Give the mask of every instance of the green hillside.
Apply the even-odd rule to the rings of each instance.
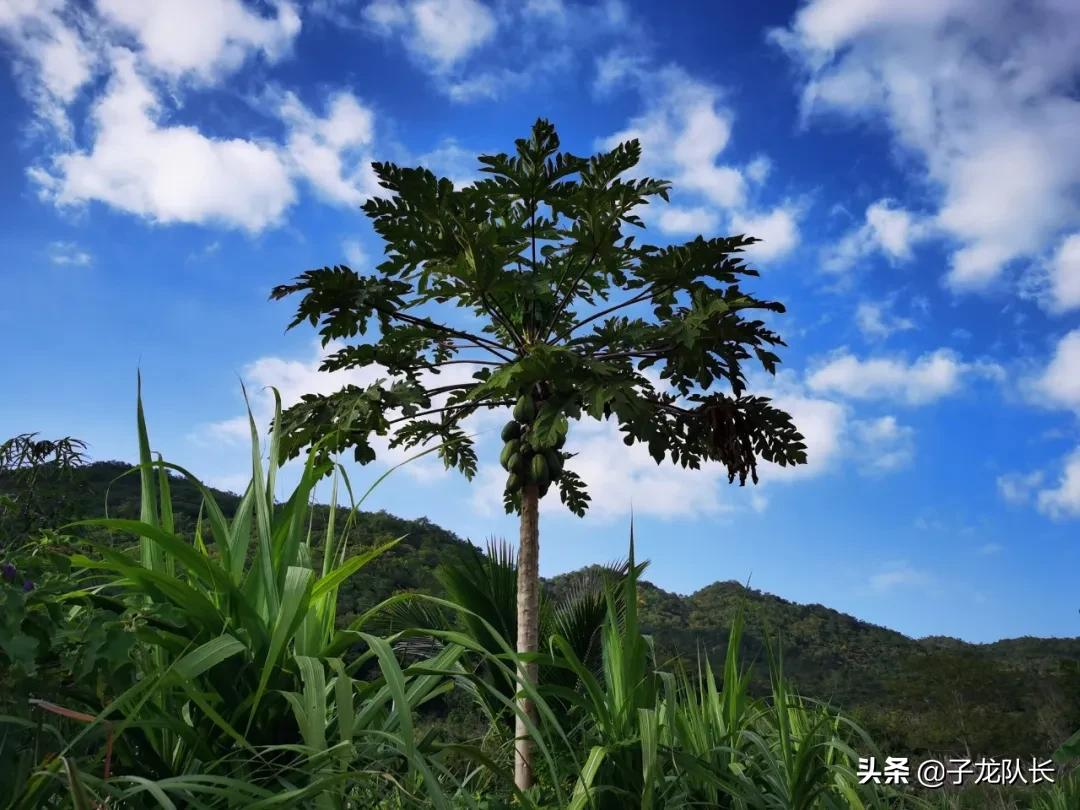
[[[819,605],[801,605],[730,582],[717,582],[683,598],[651,587],[646,592],[646,616],[655,638],[664,652],[694,659],[701,648],[718,665],[726,647],[725,628],[740,610],[748,621],[744,654],[763,663],[767,660],[766,639],[780,652],[784,671],[803,693],[844,707],[872,731],[884,749],[916,753],[977,751],[1003,755],[1020,752],[1034,755],[1053,750],[1080,721],[1080,639],[1015,639],[980,645],[940,637],[918,640]]]
[[[978,646],[942,636],[918,640],[819,605],[803,605],[723,580],[684,597],[644,582],[642,586],[642,618],[662,658],[680,657],[688,667],[695,667],[701,654],[717,665],[725,653],[729,623],[741,611],[747,620],[742,660],[756,662],[757,688],[764,689],[769,648],[779,652],[784,672],[804,695],[841,706],[864,724],[884,750],[909,754],[974,752],[987,755],[1047,755],[1080,725],[1080,639],[1019,638]],[[473,544],[426,520],[409,521],[380,512],[359,514],[352,537],[357,548],[404,536],[404,540],[347,584],[338,602],[343,621],[399,591],[437,591],[436,566],[478,552]],[[40,494],[58,504],[64,520],[101,516],[136,517],[139,509],[139,477],[124,474],[130,467],[118,462],[99,462],[76,470],[54,491]],[[177,478],[173,491],[178,530],[190,530],[197,519],[201,497],[193,486]],[[578,574],[566,574],[545,584],[553,590],[569,587]],[[239,500],[234,494],[216,493],[220,505],[228,514]],[[316,535],[325,525],[329,509],[314,509],[313,525]]]
[[[343,622],[395,593],[403,591],[434,591],[438,586],[433,572],[440,563],[451,562],[460,555],[478,553],[475,546],[427,520],[405,520],[384,512],[360,512],[350,534],[351,542],[358,548],[381,544],[400,537],[404,538],[397,546],[368,564],[363,575],[349,580],[339,597],[339,611]],[[36,500],[59,505],[54,520],[56,524],[93,517],[138,518],[140,506],[140,487],[138,474],[127,474],[131,466],[121,462],[109,461],[90,464],[71,470],[61,482],[50,479],[38,483]],[[199,514],[201,495],[194,485],[182,478],[172,477],[171,486],[177,532],[191,533]],[[214,497],[225,514],[231,515],[241,500],[238,495],[214,489]],[[330,510],[323,505],[312,510],[312,529],[317,539],[325,529]],[[338,529],[342,526],[348,510],[341,509],[338,518]],[[5,492],[5,476],[0,472],[0,496]]]

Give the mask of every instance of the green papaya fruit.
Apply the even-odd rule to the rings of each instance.
[[[544,454],[535,454],[532,459],[529,467],[530,479],[539,484],[546,480],[550,480],[550,476],[547,461]]]
[[[536,409],[535,404],[531,396],[527,394],[523,394],[518,399],[513,410],[514,419],[519,422],[523,422],[527,423],[532,421],[536,414]]]
[[[508,459],[508,463],[506,469],[511,472],[520,474],[525,466],[523,462],[524,460],[520,453],[515,453]]]
[[[504,442],[508,442],[512,440],[519,439],[521,435],[521,424],[515,420],[511,420],[504,426],[501,432],[501,437]]]
[[[523,482],[518,474],[512,473],[507,477],[506,490],[511,493],[515,493],[521,490]]]
[[[563,466],[563,458],[560,452],[554,449],[545,451],[544,456],[546,460],[550,476],[553,480],[557,479],[561,474]]]
[[[504,446],[500,455],[500,465],[506,470],[510,470],[510,459],[517,454],[517,448],[511,443],[504,444]]]
[[[566,435],[561,433],[558,437],[554,446],[556,450],[561,450],[565,446],[566,440]]]

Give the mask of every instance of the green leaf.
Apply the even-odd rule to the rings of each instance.
[[[350,558],[316,581],[311,594],[312,601],[318,600],[336,591],[340,586],[344,582],[372,560],[394,547],[405,538],[403,536],[394,540]]]
[[[33,676],[36,671],[36,657],[38,646],[37,640],[32,637],[20,632],[10,633],[6,627],[0,627],[0,647],[13,665],[19,668],[28,676]]]
[[[246,646],[230,634],[224,634],[203,644],[199,647],[176,661],[173,666],[174,671],[182,678],[193,680],[223,661],[244,651]]]
[[[273,617],[270,645],[265,658],[257,687],[249,714],[248,727],[252,723],[271,676],[285,650],[286,645],[305,615],[310,596],[313,573],[310,569],[292,566],[287,569],[284,588],[278,612]]]
[[[591,750],[584,767],[580,773],[568,806],[568,810],[581,810],[593,801],[592,784],[608,752],[603,746],[594,746]]]

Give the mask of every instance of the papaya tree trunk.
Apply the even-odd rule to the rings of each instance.
[[[526,485],[522,491],[517,569],[517,653],[534,653],[538,651],[539,588],[538,558],[539,554],[538,509],[539,496],[537,485]],[[536,723],[536,708],[532,700],[523,695],[518,700],[515,728],[515,785],[523,791],[532,786],[534,778],[532,741],[523,714]],[[518,683],[520,689],[527,683],[536,686],[538,669],[536,662],[518,663]]]

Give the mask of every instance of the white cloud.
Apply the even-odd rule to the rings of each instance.
[[[913,246],[930,233],[929,225],[910,212],[898,206],[891,200],[883,199],[873,203],[866,209],[864,221],[860,226],[850,231],[834,246],[825,252],[823,269],[836,273],[845,271],[876,254],[884,255],[893,264],[911,259]]]
[[[766,261],[787,255],[798,245],[800,206],[789,202],[768,209],[748,204],[748,178],[756,185],[762,185],[772,166],[766,155],[758,155],[743,169],[725,159],[734,123],[734,113],[724,105],[722,89],[694,77],[675,64],[653,70],[640,58],[616,49],[597,61],[597,89],[605,90],[626,79],[637,87],[645,107],[620,130],[597,141],[599,148],[608,149],[633,138],[641,143],[642,157],[633,174],[669,180],[673,183],[673,204],[646,207],[636,213],[667,234],[714,234],[720,223],[727,223],[729,229],[758,237],[763,241],[746,251],[749,256]]]
[[[420,0],[412,5],[412,14],[418,47],[442,66],[452,65],[489,40],[495,33],[497,26],[496,19],[486,6],[475,0]]]
[[[1038,493],[1037,504],[1039,510],[1053,518],[1060,519],[1080,517],[1080,449],[1076,449],[1066,460],[1056,486],[1044,489]]]
[[[249,421],[247,416],[239,416],[203,425],[197,432],[191,435],[192,439],[200,443],[215,444],[249,444],[251,435]],[[257,428],[264,427],[270,416],[262,413],[261,407],[259,417],[265,417],[257,420]]]
[[[901,425],[893,415],[887,415],[874,419],[853,422],[853,429],[855,448],[854,457],[858,459],[863,470],[872,473],[884,473],[903,468],[911,462],[914,456],[914,430],[907,426]]]
[[[136,36],[141,55],[150,66],[171,77],[191,76],[201,81],[213,80],[240,67],[249,56],[259,52],[270,60],[278,59],[288,51],[301,26],[300,17],[291,3],[275,0],[273,17],[265,17],[240,0],[184,0],[183,4],[171,0],[96,0],[104,19]]]
[[[200,476],[203,483],[221,491],[230,492],[239,495],[244,493],[251,482],[252,478],[250,471],[246,472],[230,474],[204,474]]]
[[[1080,447],[1065,459],[1055,484],[1046,486],[1036,492],[1048,477],[1043,471],[1037,471],[1024,476],[1013,474],[998,478],[999,492],[1010,502],[1022,503],[1034,498],[1037,510],[1055,519],[1080,517]],[[1080,329],[1073,329],[1059,340],[1047,365],[1039,374],[1028,381],[1029,399],[1035,404],[1045,407],[1068,409],[1080,416]]]
[[[285,141],[254,137],[218,137],[178,119],[185,108],[185,91],[193,83],[214,87],[254,56],[273,61],[287,54],[301,26],[295,4],[282,0],[260,5],[239,0],[194,0],[182,4],[160,0],[100,0],[87,8],[61,0],[8,0],[0,4],[0,40],[11,47],[20,90],[34,106],[38,126],[47,124],[55,136],[27,174],[40,197],[63,207],[99,202],[156,223],[210,224],[256,232],[280,223],[297,196],[296,181],[305,180],[320,197],[337,204],[356,206],[378,188],[369,166],[374,137],[374,114],[349,92],[330,93],[321,115],[308,110],[293,94],[267,91],[264,105],[285,122]],[[76,141],[68,112],[87,86],[94,88],[81,138]],[[107,75],[105,86],[93,80]]]
[[[220,239],[215,239],[205,244],[202,248],[195,250],[188,254],[186,261],[191,262],[203,261],[216,255],[221,251],[222,243]]]
[[[864,301],[857,305],[855,317],[856,323],[861,333],[870,340],[878,340],[887,338],[893,334],[899,332],[914,329],[916,324],[910,319],[895,315],[891,311],[891,302],[887,301],[876,302]]]
[[[446,94],[454,101],[466,103],[484,100],[492,100],[498,98],[506,88],[521,80],[523,73],[506,69],[481,72],[458,80],[448,82],[445,87]]]
[[[522,45],[515,53],[526,51],[534,54],[531,60],[523,62],[515,62],[514,66],[498,65],[498,58],[485,59],[484,63],[490,67],[472,69],[463,75],[438,76],[438,88],[453,101],[466,103],[484,100],[492,100],[507,96],[515,91],[520,92],[536,87],[539,83],[565,75],[574,69],[575,54],[573,48],[562,42],[554,41],[542,47],[543,59],[535,57],[536,45]]]
[[[1080,329],[1074,329],[1061,338],[1047,367],[1032,383],[1033,392],[1040,403],[1069,409],[1080,412]]]
[[[763,155],[759,155],[752,160],[745,168],[745,174],[751,181],[759,185],[765,182],[772,170],[772,163],[769,158]]]
[[[872,575],[869,579],[870,588],[875,592],[884,593],[903,587],[923,587],[931,583],[931,577],[924,571],[912,567],[908,562],[898,561],[888,564],[884,570]]]
[[[353,239],[347,239],[342,241],[342,250],[346,261],[350,267],[358,272],[362,272],[368,260],[365,250],[359,240]]]
[[[849,409],[841,404],[827,399],[810,396],[796,386],[786,386],[781,383],[782,387],[775,391],[763,391],[765,395],[772,396],[775,406],[791,415],[807,446],[807,465],[783,467],[766,462],[762,466],[762,481],[785,481],[811,478],[831,471],[844,455],[844,445],[850,419]]]
[[[1044,477],[1043,472],[1037,470],[1026,474],[1018,473],[1010,473],[999,476],[996,482],[999,493],[1003,499],[1012,504],[1022,504],[1030,501],[1035,490],[1043,483]]]
[[[138,73],[133,52],[116,47],[109,52],[114,72],[105,93],[93,108],[94,142],[90,151],[74,151],[55,157],[51,173],[39,168],[30,174],[45,195],[61,206],[98,201],[156,222],[219,223],[255,232],[278,221],[294,197],[293,187],[282,159],[275,147],[241,139],[213,139],[190,126],[160,124],[161,105],[146,80]]]
[[[454,139],[445,139],[435,148],[416,157],[414,163],[428,168],[438,176],[447,177],[459,188],[472,183],[484,176],[480,171],[481,166],[476,159],[481,150],[474,150],[463,147]]]
[[[711,235],[717,229],[719,217],[715,212],[702,206],[687,208],[672,205],[665,206],[657,219],[657,224],[660,230],[666,234],[705,235]]]
[[[733,232],[753,236],[761,240],[745,250],[746,255],[764,261],[777,259],[787,255],[798,245],[800,237],[797,222],[797,210],[792,204],[775,207],[771,212],[759,213],[745,212],[736,214],[732,217],[730,227]]]
[[[374,114],[349,92],[339,92],[328,99],[325,117],[320,118],[307,109],[293,93],[287,93],[280,106],[280,115],[290,129],[284,151],[294,173],[306,179],[319,195],[331,202],[346,205],[358,205],[378,190],[377,181],[370,167],[371,159],[369,151],[374,139]]]
[[[844,349],[835,353],[808,375],[807,384],[814,392],[830,392],[857,399],[886,399],[914,404],[924,404],[954,393],[960,389],[966,377],[1000,378],[1001,368],[991,363],[966,363],[955,353],[947,349],[939,349],[923,355],[910,363],[901,357],[875,357],[861,360]]]
[[[646,111],[633,118],[624,129],[601,140],[600,146],[608,150],[621,142],[636,138],[641,142],[643,158],[636,171],[640,175],[649,175],[672,180],[677,191],[695,191],[711,204],[723,208],[737,207],[744,201],[745,181],[739,168],[721,163],[721,156],[730,138],[734,114],[721,104],[720,90],[692,77],[680,68],[669,66],[656,71],[644,71],[638,77],[646,104]]]
[[[565,21],[568,11],[563,0],[527,0],[524,6],[524,14],[528,16],[532,16],[540,18],[545,18],[557,24],[561,24]]]
[[[284,408],[299,401],[304,394],[331,394],[348,385],[366,387],[385,374],[380,367],[370,366],[362,369],[322,372],[318,368],[324,357],[341,346],[331,345],[324,350],[318,350],[315,359],[306,361],[292,360],[274,356],[261,357],[243,368],[243,377],[254,390],[272,386],[278,388]]]
[[[757,513],[762,513],[767,509],[768,503],[768,498],[758,490],[754,490],[750,495],[751,508]]]
[[[871,475],[892,472],[907,465],[914,456],[914,430],[901,424],[891,415],[861,420],[850,405],[813,394],[790,372],[781,372],[772,382],[761,386],[759,393],[771,397],[776,407],[788,412],[806,441],[808,464],[787,468],[764,462],[761,475],[763,483],[808,479],[832,472],[849,461],[860,473]]]
[[[1050,282],[1051,310],[1062,312],[1080,308],[1080,232],[1069,235],[1061,242],[1050,262]]]
[[[829,112],[854,119],[883,119],[901,151],[918,159],[929,185],[939,196],[934,225],[955,244],[947,279],[955,289],[984,288],[1016,260],[1037,259],[1049,250],[1063,230],[1076,230],[1080,155],[1072,145],[1080,125],[1080,107],[1073,94],[1074,77],[1080,65],[1080,5],[1060,0],[1016,4],[1006,0],[919,0],[915,2],[812,0],[798,11],[789,27],[771,34],[804,71],[803,112],[809,118]]]
[[[402,34],[409,49],[413,54],[439,72],[445,72],[464,60],[474,51],[492,39],[498,27],[498,20],[485,5],[475,0],[413,0],[407,3],[396,0],[375,0],[364,9],[364,17],[384,34]]]
[[[883,252],[892,258],[905,259],[910,257],[912,243],[923,235],[924,226],[917,222],[910,212],[893,206],[887,200],[881,200],[869,206],[866,212],[866,224],[870,229],[873,239]]]
[[[646,64],[645,58],[638,53],[628,51],[621,47],[616,47],[595,59],[596,74],[593,85],[593,90],[598,94],[603,95],[611,92],[629,80],[636,80],[641,76]]]
[[[61,266],[89,266],[93,260],[92,256],[73,242],[67,241],[55,241],[50,243],[48,251],[49,259],[53,264]]]
[[[385,35],[389,35],[399,28],[408,25],[410,16],[406,5],[400,0],[373,0],[363,9],[363,16],[376,30]]]
[[[996,278],[1008,263],[1016,259],[1038,255],[1061,228],[1076,223],[1076,209],[1071,193],[1080,179],[1080,161],[1070,166],[1073,138],[1080,124],[1080,108],[1072,116],[1067,108],[1044,111],[1045,121],[1035,122],[1036,130],[1004,133],[971,155],[957,162],[938,220],[945,230],[960,239],[966,245],[953,254],[949,280],[955,288],[981,287]]]
[[[533,0],[521,3],[493,3],[474,0],[372,0],[360,12],[369,30],[401,42],[415,63],[431,77],[436,89],[457,103],[506,97],[514,92],[534,94],[540,83],[566,79],[584,56],[600,51],[599,42],[613,39],[633,49],[635,27],[621,0],[598,2],[571,2],[567,0]],[[612,60],[611,80],[617,81],[622,70]],[[338,19],[344,16],[333,2],[329,17]]]
[[[190,125],[172,122],[173,108],[164,103],[145,65],[145,55],[115,45],[101,52],[102,61],[112,71],[107,86],[90,108],[89,144],[84,148],[59,149],[44,165],[32,166],[27,173],[43,198],[65,207],[97,201],[157,223],[213,224],[256,232],[281,222],[287,209],[297,199],[296,180],[305,180],[321,198],[340,205],[357,205],[378,189],[369,165],[374,139],[374,114],[347,91],[329,94],[322,116],[307,109],[293,93],[270,95],[270,107],[286,125],[285,143],[241,138],[215,138]]]
[[[65,108],[73,102],[92,76],[95,57],[93,50],[83,39],[77,27],[65,13],[63,0],[5,0],[0,6],[0,40],[10,47],[14,57],[16,72],[23,93],[31,102],[38,117],[49,124],[62,137],[70,137],[71,125]]]

